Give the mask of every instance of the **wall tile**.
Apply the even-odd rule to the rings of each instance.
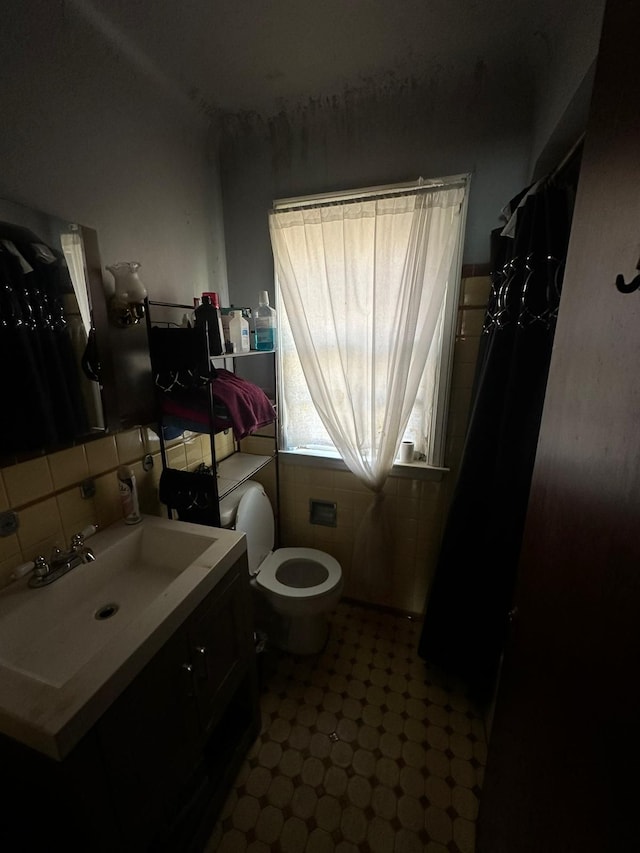
[[[482,336],[478,336],[471,336],[464,338],[458,338],[455,343],[454,356],[454,365],[460,362],[476,364],[479,347]]]
[[[453,389],[452,397],[449,411],[448,424],[448,428],[449,434],[460,435],[464,435],[467,429],[471,396],[471,389]]]
[[[397,503],[396,510],[397,517],[399,522],[404,519],[421,519],[422,515],[420,511],[420,501],[416,498],[400,498]]]
[[[214,440],[216,451],[216,455],[217,459],[221,460],[232,454],[234,452],[235,448],[234,436],[231,430],[226,430],[225,432],[216,434]],[[207,435],[207,440],[209,440]]]
[[[0,560],[0,589],[13,581],[11,576],[14,569],[21,564],[26,561],[22,559],[20,552],[19,552],[6,560]]]
[[[100,476],[95,478],[96,493],[93,500],[96,513],[96,520],[100,527],[103,528],[123,517],[122,514],[117,477],[115,471]]]
[[[153,466],[147,474],[147,478],[145,482],[145,491],[144,496],[141,496],[141,508],[144,513],[157,515],[165,517],[167,516],[166,506],[159,501],[159,488],[160,478],[162,474],[162,464],[160,452],[153,455]]]
[[[144,455],[145,449],[140,428],[115,434],[119,464],[128,464],[134,462],[139,459]]]
[[[39,499],[51,493],[54,489],[49,466],[46,456],[3,469],[3,477],[9,500],[10,506],[14,508]]]
[[[337,507],[337,522],[340,529],[352,531],[354,524],[353,493],[345,490],[334,490],[334,496]]]
[[[334,490],[328,487],[311,484],[308,492],[309,500],[317,500],[321,501],[334,502]],[[308,501],[307,502],[307,511],[309,510]]]
[[[19,539],[16,533],[15,533],[5,537],[0,537],[0,562],[6,561],[16,556],[20,556],[21,552]]]
[[[79,487],[76,486],[59,494],[56,498],[66,544],[68,545],[72,536],[90,524],[96,523],[96,511],[93,499],[83,499]]]
[[[88,477],[89,471],[84,444],[49,455],[48,460],[54,489],[63,489]]]
[[[194,470],[200,464],[203,462],[202,445],[199,435],[194,435],[185,440],[184,444],[187,468],[190,470]]]
[[[52,497],[33,506],[20,511],[19,515],[20,525],[18,531],[18,536],[22,552],[31,559],[33,555],[29,553],[36,542],[55,540],[61,547],[64,543],[63,529],[55,497]]]
[[[473,336],[478,336],[481,334],[484,322],[485,312],[479,309],[464,309],[460,311],[459,326],[459,333],[462,337]]]
[[[397,486],[397,494],[399,499],[412,499],[419,498],[421,494],[421,481],[405,478],[397,478],[398,481]]]
[[[390,496],[395,498],[398,494],[398,485],[400,478],[396,477],[389,477],[386,482],[384,488],[384,494],[388,497]]]
[[[472,388],[475,374],[475,363],[467,362],[459,362],[454,365],[453,378],[453,387]]]
[[[88,466],[89,474],[94,477],[118,466],[118,454],[115,436],[109,436],[90,442],[85,445],[85,450]]]
[[[181,470],[187,469],[187,459],[184,444],[179,444],[179,445],[172,447],[167,450],[167,460],[169,467]]]
[[[486,306],[488,302],[491,290],[491,278],[488,276],[477,276],[464,279],[462,289],[462,305]]]

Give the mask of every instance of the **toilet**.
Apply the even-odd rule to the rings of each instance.
[[[324,648],[328,634],[327,614],[339,603],[343,587],[342,571],[339,563],[327,553],[311,548],[281,548],[274,551],[274,518],[271,504],[262,486],[255,481],[246,481],[220,502],[221,526],[242,532],[246,534],[249,569],[256,607],[256,627],[264,629],[273,644],[290,653],[302,655],[316,654]]]

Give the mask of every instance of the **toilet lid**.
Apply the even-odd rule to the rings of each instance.
[[[249,570],[251,575],[255,575],[266,557],[270,554],[274,545],[274,518],[270,501],[261,485],[253,481],[246,481],[220,502],[221,524],[225,527],[232,527],[235,517],[235,530],[246,533]]]
[[[268,556],[256,578],[257,585],[270,592],[290,598],[303,599],[312,599],[333,591],[342,585],[342,570],[337,560],[327,553],[316,549],[300,547],[298,548],[280,548]]]

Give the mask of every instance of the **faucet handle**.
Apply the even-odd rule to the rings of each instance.
[[[49,564],[44,556],[39,555],[34,558],[34,567],[33,572],[34,576],[39,577],[46,577],[50,572],[50,568]]]
[[[98,531],[98,524],[90,524],[72,536],[71,541],[71,549],[84,546],[84,540],[92,536]]]
[[[52,564],[62,556],[63,552],[61,548],[56,545],[54,545],[52,549],[50,554],[49,563]],[[34,563],[36,562],[34,559]]]
[[[78,532],[72,536],[70,546],[72,550],[78,550],[84,546],[84,536],[83,532]]]

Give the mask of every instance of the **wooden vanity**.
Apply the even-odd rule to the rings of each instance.
[[[0,735],[0,762],[5,790],[0,828],[0,849],[11,853],[55,850],[92,851],[175,851],[179,853],[202,850],[238,768],[259,730],[258,688],[246,553],[235,544],[230,552],[234,561],[221,571],[215,568],[215,585],[200,583],[200,594],[192,596],[187,613],[181,608],[181,621],[64,757],[59,760],[8,735]]]

